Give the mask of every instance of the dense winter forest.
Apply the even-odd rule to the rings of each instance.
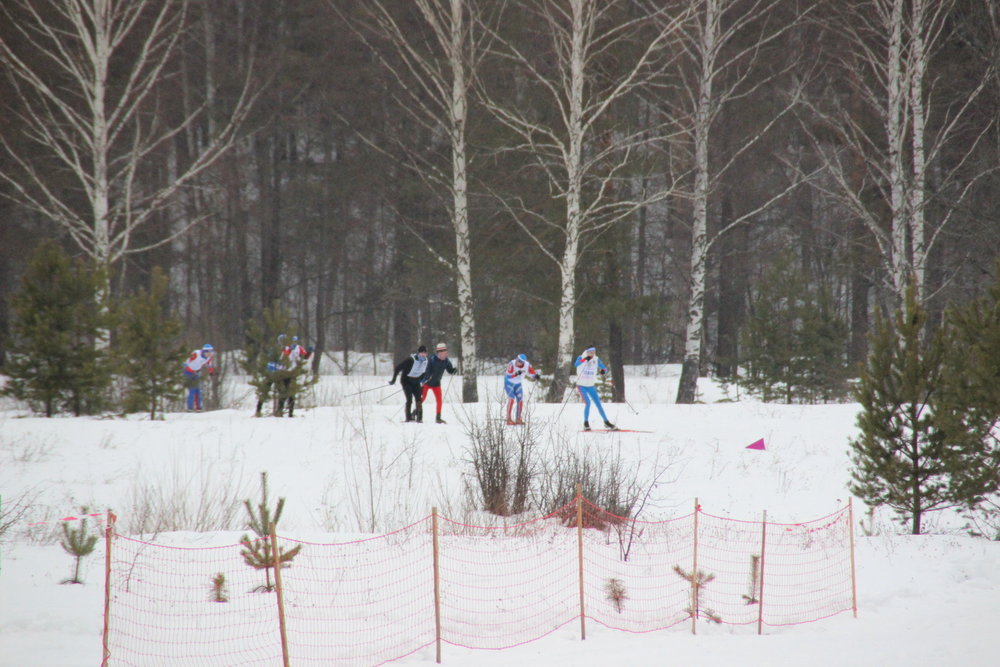
[[[554,397],[582,346],[597,345],[612,364],[684,363],[677,401],[693,402],[698,373],[731,377],[764,327],[801,327],[805,305],[819,320],[829,355],[850,366],[864,360],[877,316],[899,308],[910,285],[934,323],[948,307],[981,295],[993,282],[1000,245],[1000,10],[992,0],[77,0],[7,0],[0,12],[0,354],[11,351],[11,301],[39,241],[56,238],[67,252],[107,271],[103,299],[121,299],[150,286],[155,266],[169,275],[169,297],[189,346],[211,341],[220,350],[243,348],[248,326],[278,302],[304,338],[327,356],[345,350],[400,353],[446,340],[461,363],[466,400],[474,400],[476,374],[499,372],[495,362],[523,351],[554,377]]]

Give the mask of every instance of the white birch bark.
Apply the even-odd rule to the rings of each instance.
[[[816,139],[817,154],[824,158],[827,175],[835,186],[824,188],[864,222],[877,244],[892,307],[903,307],[909,282],[913,281],[919,303],[925,302],[927,261],[936,240],[953,218],[953,212],[985,173],[965,174],[966,160],[976,151],[996,119],[978,120],[972,125],[968,112],[987,84],[991,72],[985,69],[960,103],[949,105],[931,129],[928,119],[935,104],[935,88],[928,79],[931,60],[945,40],[952,0],[870,0],[836,17],[831,28],[846,46],[842,66],[866,117],[858,118],[859,111],[834,105],[812,104],[814,114],[836,133],[838,145],[832,146]],[[928,218],[929,175],[931,168],[940,175],[938,187],[958,193],[937,219]],[[881,189],[877,200],[862,199],[856,185],[858,179],[848,175],[862,164],[867,171],[864,178]],[[941,151],[956,139],[960,125],[966,135],[961,152],[952,154],[948,167],[941,162]],[[876,120],[874,133],[867,130],[871,118]]]
[[[134,232],[163,210],[175,193],[215,162],[232,144],[257,94],[250,89],[249,68],[241,95],[230,111],[227,121],[168,183],[155,184],[140,180],[139,173],[152,162],[162,160],[168,143],[189,125],[200,120],[201,109],[170,124],[156,112],[155,98],[164,73],[187,26],[187,0],[65,0],[48,4],[44,13],[31,0],[11,0],[3,11],[10,20],[16,10],[23,19],[12,24],[20,43],[0,40],[0,57],[23,100],[22,122],[31,147],[21,150],[4,135],[0,142],[16,169],[0,174],[21,204],[59,224],[99,268],[108,271],[126,255],[166,244],[189,229],[193,222],[140,248],[131,245]],[[39,166],[39,161],[54,161],[68,173],[89,204],[86,214],[79,212],[70,199],[51,182],[51,172]],[[119,72],[120,81],[110,86],[108,77],[113,67]],[[104,296],[110,293],[109,281]]]
[[[911,269],[907,244],[909,220],[905,210],[908,174],[903,161],[906,126],[905,120],[906,80],[903,63],[903,0],[891,0],[886,28],[890,36],[886,61],[886,109],[885,113],[886,143],[888,154],[890,233],[892,252],[890,260],[890,274],[894,294],[899,298],[904,294]],[[901,305],[903,301],[899,299],[897,305]]]
[[[575,351],[575,316],[578,298],[577,275],[581,254],[604,231],[641,208],[670,194],[666,189],[643,198],[616,198],[614,183],[622,167],[628,163],[632,152],[650,141],[649,135],[660,135],[660,128],[643,128],[633,136],[615,136],[608,146],[598,145],[598,123],[608,115],[610,109],[649,82],[679,30],[687,12],[668,13],[661,8],[638,19],[614,18],[614,11],[623,7],[622,3],[587,0],[536,0],[522,4],[543,31],[556,63],[537,63],[538,49],[521,49],[514,39],[495,34],[497,55],[517,68],[554,109],[552,123],[542,123],[514,101],[501,100],[486,81],[480,88],[485,103],[495,117],[522,140],[515,149],[529,153],[556,197],[563,201],[564,218],[559,221],[546,220],[511,203],[510,198],[497,197],[517,224],[559,270],[560,282],[556,360],[548,401],[562,402]],[[630,61],[620,63],[622,72],[610,82],[599,81],[594,68],[599,55],[631,39],[636,50]],[[541,227],[559,230],[562,248],[552,248],[536,231]]]
[[[785,107],[762,127],[755,136],[747,137],[718,167],[711,164],[709,151],[714,121],[721,107],[759,88],[768,78],[763,76],[756,82],[748,81],[761,49],[791,28],[794,23],[759,29],[734,57],[724,56],[723,49],[731,42],[754,29],[753,22],[768,14],[778,4],[772,0],[765,0],[742,6],[732,0],[702,0],[694,5],[698,18],[688,34],[687,50],[695,62],[695,80],[685,84],[691,106],[688,113],[693,152],[694,182],[692,192],[691,250],[688,304],[686,315],[684,359],[676,397],[676,403],[690,404],[696,400],[698,377],[701,363],[709,253],[713,245],[727,232],[765,209],[798,185],[797,181],[773,194],[764,204],[727,222],[726,226],[711,234],[709,228],[709,203],[717,183],[737,157],[752,146],[798,103],[799,91],[793,88]],[[717,85],[727,68],[744,59],[749,62],[741,75],[731,78],[725,86]]]
[[[468,215],[468,156],[466,138],[469,87],[481,47],[474,39],[473,28],[476,18],[468,0],[412,0],[434,39],[425,43],[407,32],[385,2],[373,0],[364,7],[365,20],[354,26],[392,74],[404,93],[400,105],[418,124],[432,132],[443,130],[449,138],[450,172],[406,144],[406,137],[391,137],[409,158],[408,166],[433,189],[444,189],[450,193],[449,221],[453,230],[455,242],[455,260],[430,250],[434,257],[447,268],[455,280],[461,342],[461,364],[464,402],[478,402],[478,366],[475,298],[472,281],[471,230]],[[372,40],[372,35],[386,42],[399,61],[386,57],[382,44]],[[375,141],[362,137],[373,148],[380,149]],[[333,5],[340,15],[351,20],[347,13]]]

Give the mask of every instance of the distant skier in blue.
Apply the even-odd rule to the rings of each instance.
[[[585,403],[584,412],[584,431],[590,431],[589,418],[591,403],[595,404],[604,422],[605,427],[610,430],[617,430],[616,426],[608,420],[600,400],[595,384],[597,374],[605,375],[608,369],[596,354],[596,347],[589,347],[575,360],[574,364],[577,369],[577,388]]]

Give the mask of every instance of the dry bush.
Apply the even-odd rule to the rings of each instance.
[[[168,473],[146,481],[138,470],[127,503],[127,510],[122,513],[126,534],[157,534],[163,532],[184,531],[205,532],[240,529],[245,525],[242,516],[242,500],[249,486],[241,470],[233,470],[229,464],[209,460],[203,455],[200,461],[188,463],[175,458]]]
[[[529,509],[533,483],[537,472],[536,453],[539,436],[545,425],[532,420],[521,426],[509,426],[498,420],[488,419],[484,421],[471,420],[464,424],[470,443],[467,452],[474,471],[475,487],[476,494],[483,510],[499,516],[509,516],[523,513]]]

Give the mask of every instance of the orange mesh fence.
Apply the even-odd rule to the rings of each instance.
[[[849,509],[845,508],[824,518],[796,525],[728,519],[701,512],[659,523],[620,518],[581,500],[579,529],[576,502],[541,518],[501,527],[474,526],[441,517],[435,522],[429,517],[391,534],[351,542],[323,544],[278,537],[279,549],[302,548],[281,573],[288,658],[291,664],[383,664],[436,645],[439,632],[441,644],[477,649],[501,649],[534,641],[572,623],[593,623],[632,634],[715,623],[737,626],[784,626],[816,621],[854,608]],[[249,568],[241,555],[241,545],[212,548],[167,547],[115,534],[109,562],[108,665],[236,664],[280,664],[283,659],[277,596],[265,588],[275,583],[274,572]]]
[[[536,640],[579,618],[578,563],[576,531],[567,529],[558,519],[545,517],[511,526],[495,528],[469,525],[442,519],[440,546],[442,641],[467,648],[500,649]]]
[[[183,659],[189,664],[225,664],[268,665],[280,664],[282,657],[277,610],[272,596],[250,591],[264,581],[262,575],[243,564],[239,545],[211,548],[176,548],[141,541],[118,535],[113,541],[109,587],[111,596],[108,615],[110,665],[171,665]],[[212,581],[220,572],[226,578],[219,594],[228,602],[213,602]]]
[[[671,570],[675,564],[690,564],[693,545],[693,525],[691,516],[660,522],[647,522],[623,519],[584,501],[584,525],[592,525],[596,529],[584,530],[584,571],[585,609],[587,617],[607,627],[635,633],[644,633],[671,627],[689,618],[686,608],[690,600],[690,585]]]

